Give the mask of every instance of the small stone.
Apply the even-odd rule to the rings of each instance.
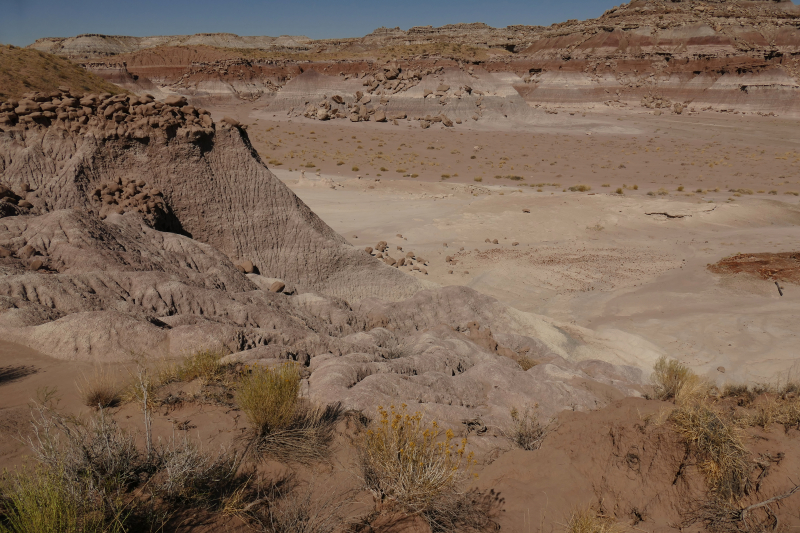
[[[524,209],[521,211],[524,213],[529,213],[531,212],[530,209],[526,209],[528,208]]]
[[[33,259],[29,264],[29,269],[35,271],[40,270],[43,266],[43,261],[39,259]]]
[[[368,254],[372,254],[373,250],[373,248],[368,246],[364,249]]]
[[[492,242],[492,244],[499,244],[499,243],[498,239],[494,239]]]
[[[0,246],[0,258],[7,258],[12,256],[12,252],[4,247]]]
[[[518,246],[519,244],[519,242],[512,242],[512,246]]]
[[[717,371],[721,373],[725,373],[726,371],[725,367],[723,366],[719,366],[718,368],[717,366]]]

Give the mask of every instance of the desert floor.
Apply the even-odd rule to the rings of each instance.
[[[707,266],[735,253],[798,251],[800,244],[798,197],[793,192],[800,190],[800,141],[793,121],[770,117],[725,115],[718,113],[654,116],[646,113],[594,112],[542,116],[544,125],[532,124],[489,130],[479,123],[447,129],[438,124],[424,131],[415,122],[354,124],[347,121],[278,120],[256,108],[247,113],[240,108],[234,115],[248,125],[248,134],[264,160],[317,214],[355,246],[372,246],[385,239],[396,258],[410,250],[431,260],[427,275],[414,273],[436,283],[468,285],[523,310],[550,316],[556,323],[574,326],[629,354],[622,360],[648,368],[657,352],[681,359],[719,382],[776,381],[795,369],[799,328],[800,291],[785,283],[782,298],[773,282],[740,275],[723,277],[708,272]],[[591,186],[590,192],[570,192],[568,186]],[[519,181],[494,176],[520,176]]]

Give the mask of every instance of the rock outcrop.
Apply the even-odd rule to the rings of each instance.
[[[396,299],[407,297],[424,287],[423,283],[394,270],[349,245],[323,222],[263,165],[238,122],[226,119],[215,125],[207,111],[188,105],[184,97],[175,96],[161,103],[148,96],[72,95],[67,89],[49,94],[29,94],[21,101],[0,102],[0,143],[0,182],[26,199],[26,204],[5,198],[3,212],[39,214],[70,208],[102,217],[134,211],[157,229],[179,233],[215,247],[234,261],[250,260],[261,274],[353,301],[370,295]]]
[[[670,101],[670,113],[682,108],[719,111],[800,114],[800,8],[789,1],[635,0],[607,11],[600,18],[583,21],[571,20],[547,27],[518,25],[495,29],[482,23],[416,27],[407,30],[382,28],[362,38],[318,40],[207,35],[152,38],[85,36],[63,39],[40,39],[31,47],[81,60],[87,68],[135,92],[162,89],[187,95],[200,102],[210,99],[227,101],[256,100],[269,105],[269,110],[324,120],[339,117],[365,121],[383,105],[389,122],[393,113],[406,113],[409,117],[436,116],[438,105],[445,105],[448,117],[464,121],[483,118],[485,112],[496,118],[515,117],[526,108],[523,101],[553,113],[558,106],[599,106],[641,108],[643,102]],[[246,57],[233,48],[257,48],[270,53],[270,58]],[[301,60],[275,59],[274,52],[309,53]],[[390,46],[399,51],[396,60],[376,59]],[[358,90],[371,97],[371,102],[359,102]],[[319,60],[319,53],[329,54],[335,59]],[[338,94],[343,102],[328,100]]]

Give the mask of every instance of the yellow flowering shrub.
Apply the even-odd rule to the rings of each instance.
[[[359,456],[363,479],[367,487],[375,496],[377,500],[389,505],[398,505],[408,511],[425,513],[442,495],[456,492],[475,463],[472,452],[466,453],[467,439],[456,441],[452,430],[442,430],[435,420],[428,425],[420,412],[409,413],[405,404],[398,409],[392,405],[388,411],[382,407],[378,407],[379,419],[372,422],[358,443]]]

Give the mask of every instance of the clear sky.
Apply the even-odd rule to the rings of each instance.
[[[42,37],[66,37],[84,33],[142,36],[226,32],[242,35],[305,35],[314,39],[362,36],[381,26],[407,28],[418,25],[440,25],[463,22],[483,22],[496,27],[518,24],[546,25],[571,19],[595,18],[621,1],[609,0],[397,0],[391,1],[371,0],[130,0],[0,0],[0,43],[25,46]]]

